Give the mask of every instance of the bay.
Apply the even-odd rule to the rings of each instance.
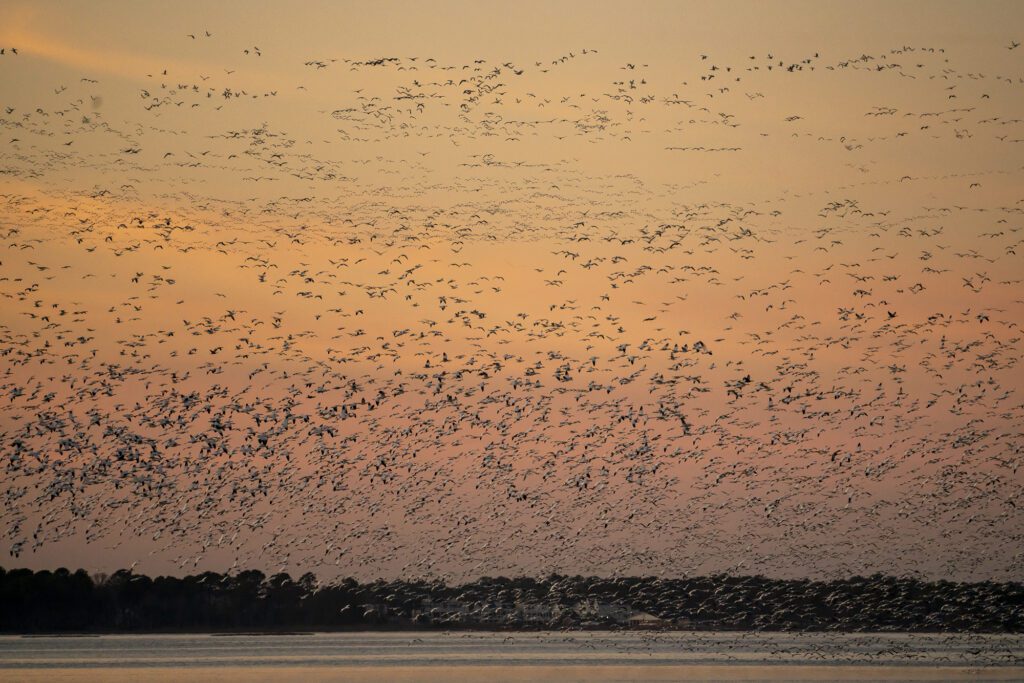
[[[671,632],[363,632],[355,633],[268,634],[111,635],[74,637],[0,636],[0,681],[215,681],[222,683],[249,681],[425,681],[436,683],[459,681],[717,681],[924,681],[1024,680],[1024,638],[1018,635],[946,634]]]

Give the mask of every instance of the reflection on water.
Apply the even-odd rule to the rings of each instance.
[[[1024,676],[1024,637],[1013,635],[917,634],[674,633],[541,632],[531,633],[430,633],[416,632],[277,635],[167,635],[64,638],[48,637],[0,637],[0,679],[5,680],[237,680],[489,680],[772,680],[1021,680]]]

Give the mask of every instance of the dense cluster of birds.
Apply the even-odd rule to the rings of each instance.
[[[0,456],[3,468],[1,524],[11,562],[31,564],[70,555],[153,568],[307,570],[336,575],[461,578],[500,573],[692,574],[710,572],[828,577],[885,572],[935,578],[1018,580],[1024,575],[1022,510],[1024,249],[1019,62],[983,72],[942,46],[904,46],[857,56],[810,51],[691,55],[674,64],[634,61],[601,44],[529,61],[314,55],[300,64],[276,63],[273,51],[239,43],[217,70],[139,73],[136,83],[89,72],[0,92]],[[0,67],[0,79],[26,79],[40,63],[25,47]],[[225,39],[202,28],[178,40],[183,51]]]
[[[84,570],[0,570],[0,598],[11,607],[0,616],[0,632],[32,633],[138,631],[211,631],[270,632],[351,629],[372,630],[440,630],[491,629],[555,631],[627,629],[631,618],[641,614],[651,629],[663,632],[685,628],[703,631],[734,631],[859,632],[1018,634],[1016,640],[985,638],[974,641],[978,648],[1006,663],[1022,663],[1020,634],[1024,629],[1024,587],[1019,583],[974,583],[930,582],[877,575],[833,581],[777,580],[757,576],[668,579],[649,577],[607,578],[551,575],[545,578],[486,577],[457,586],[438,581],[377,580],[363,584],[351,577],[321,584],[311,572],[294,579],[285,572],[269,576],[251,569],[227,575],[209,571],[183,577],[161,576],[154,578],[127,570],[92,577]],[[1009,660],[1002,650],[1012,642]]]

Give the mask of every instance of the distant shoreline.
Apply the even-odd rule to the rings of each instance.
[[[542,631],[615,632],[628,631],[846,633],[1024,633],[1024,585],[1017,583],[971,583],[933,582],[879,575],[828,581],[779,580],[760,576],[721,576],[677,578],[635,577],[608,578],[552,575],[548,577],[487,577],[452,587],[440,581],[376,581],[363,584],[351,578],[323,585],[311,573],[295,579],[283,572],[269,577],[254,569],[234,574],[207,572],[199,575],[150,577],[125,570],[94,578],[85,571],[0,570],[0,633],[15,635],[177,634],[280,635],[316,633],[433,632],[444,631],[526,633]]]
[[[0,631],[0,638],[65,638],[72,639],[114,636],[177,636],[246,637],[310,636],[342,634],[363,634],[386,633],[392,634],[483,633],[499,634],[572,633],[670,634],[699,633],[823,635],[939,636],[944,635],[1021,636],[1021,631],[885,630],[877,629],[849,630],[815,630],[753,629],[708,627],[639,629],[604,627],[571,627],[567,628],[535,627],[487,627],[474,625],[412,628],[405,625],[371,627],[359,627],[318,628],[304,631],[288,630],[237,631],[231,630],[107,630],[77,633],[57,632],[28,632]]]

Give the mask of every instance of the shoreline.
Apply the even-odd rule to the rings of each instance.
[[[299,636],[345,634],[402,634],[489,633],[495,634],[582,633],[638,634],[706,634],[713,633],[774,635],[779,634],[793,635],[908,636],[978,636],[995,637],[1024,636],[1024,631],[930,630],[878,630],[872,629],[850,630],[802,630],[718,628],[551,628],[542,626],[534,628],[500,628],[480,626],[457,626],[409,628],[403,624],[394,627],[362,628],[319,627],[306,630],[288,629],[239,630],[181,629],[104,630],[75,632],[0,632],[0,638],[90,638],[108,636],[143,636],[204,635],[221,637],[228,636]]]
[[[632,665],[590,666],[526,666],[511,668],[500,665],[475,665],[450,669],[442,667],[425,671],[422,667],[410,666],[366,667],[235,667],[231,668],[205,667],[185,668],[157,667],[141,669],[84,669],[60,668],[41,670],[0,670],[0,681],[20,681],[24,683],[40,683],[52,681],[71,683],[95,679],[97,674],[110,683],[118,683],[136,680],[142,670],[147,681],[175,683],[184,675],[196,683],[222,683],[226,681],[250,681],[255,683],[306,678],[317,681],[378,682],[434,681],[441,683],[454,673],[461,680],[486,680],[492,683],[516,683],[543,680],[555,680],[565,683],[579,682],[713,680],[754,681],[936,681],[963,680],[1015,681],[1024,678],[1024,667],[1000,668],[960,666],[944,668],[924,665],[913,668],[882,666],[811,665],[806,667],[781,667],[773,669],[749,665],[709,665],[655,666]]]

